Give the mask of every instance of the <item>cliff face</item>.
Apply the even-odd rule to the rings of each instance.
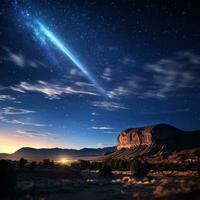
[[[117,149],[119,150],[123,148],[134,148],[141,145],[151,145],[153,143],[152,138],[152,127],[148,127],[146,128],[134,128],[128,129],[124,131],[118,136],[117,143]]]
[[[163,157],[172,155],[175,152],[186,152],[189,156],[189,152],[193,152],[192,149],[198,148],[198,152],[200,149],[200,131],[191,131],[186,132],[176,128],[170,125],[164,124],[158,124],[151,126],[136,128],[130,128],[125,130],[120,133],[117,139],[117,149],[114,153],[101,157],[100,156],[100,160],[118,159],[123,160],[131,160],[137,157],[142,157],[146,159],[159,159]]]
[[[130,128],[125,130],[121,132],[117,139],[117,149],[119,150],[125,148],[133,148],[141,146],[151,146],[155,144],[168,144],[176,142],[181,137],[180,132],[181,134],[181,130],[177,129],[176,128],[169,125],[163,124],[159,124],[159,125],[137,128]]]

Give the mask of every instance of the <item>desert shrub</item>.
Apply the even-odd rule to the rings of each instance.
[[[110,166],[108,164],[104,163],[102,167],[99,171],[99,175],[103,177],[110,177],[112,175],[112,171]]]
[[[37,168],[37,163],[34,161],[30,163],[29,166],[28,166],[31,172],[35,172],[36,166]]]
[[[131,171],[133,176],[138,177],[143,177],[147,175],[150,169],[150,167],[149,163],[143,160],[135,159],[131,161],[130,162],[130,171]]]
[[[53,160],[51,161],[48,159],[44,159],[42,163],[42,166],[45,167],[51,167],[55,166],[55,164]]]
[[[68,166],[66,166],[65,171],[65,178],[80,178],[81,176],[81,172],[80,168]]]
[[[19,167],[21,168],[25,167],[26,163],[27,165],[27,160],[23,158],[22,157],[19,161]]]
[[[90,163],[90,169],[93,170],[100,170],[102,167],[102,162],[98,162],[94,161]]]
[[[16,183],[16,174],[13,168],[8,161],[4,160],[0,160],[0,193],[1,197],[3,195],[10,194],[15,191],[14,190]]]
[[[71,168],[79,169],[80,167],[80,166],[79,162],[75,161],[76,162],[72,162],[70,165]]]
[[[197,168],[198,176],[200,179],[200,156],[197,161]]]
[[[129,168],[129,164],[127,160],[122,160],[120,161],[119,170],[128,170]]]
[[[90,161],[86,160],[79,160],[80,169],[85,170],[86,169],[90,169]]]
[[[180,163],[172,163],[170,160],[166,159],[165,163],[162,163],[155,165],[156,171],[161,173],[164,176],[171,176],[178,170],[180,171],[182,166],[181,165]]]
[[[112,170],[115,170],[116,168],[115,160],[111,159],[113,160],[111,160],[108,162],[110,167],[111,167]]]
[[[129,170],[129,162],[126,160],[115,160],[113,159],[109,161],[109,166],[110,166],[112,170]]]
[[[74,168],[78,168],[82,170],[89,169],[93,169],[95,167],[95,163],[91,162],[87,160],[79,160],[75,162],[72,162],[70,166]]]

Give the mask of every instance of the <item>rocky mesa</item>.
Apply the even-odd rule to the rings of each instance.
[[[129,128],[122,131],[119,135],[117,139],[117,149],[115,152],[105,156],[104,159],[123,159],[128,160],[133,159],[138,156],[146,158],[157,158],[161,156],[168,156],[175,152],[179,152],[183,151],[189,153],[191,149],[200,148],[200,131],[184,131],[177,128],[173,126],[166,124],[156,124],[158,125],[146,126],[147,127]]]

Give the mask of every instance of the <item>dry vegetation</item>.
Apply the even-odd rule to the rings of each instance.
[[[44,163],[27,163],[23,160],[14,164],[13,164],[8,173],[16,172],[17,178],[15,186],[11,189],[2,194],[1,199],[40,200],[69,199],[73,200],[84,199],[107,200],[113,199],[117,200],[142,199],[158,199],[169,200],[200,199],[200,188],[199,165],[199,160],[192,163],[177,163],[176,165],[168,163],[163,166],[159,165],[155,165],[148,166],[148,170],[144,171],[143,166],[147,167],[147,164],[142,162],[135,162],[129,165],[131,170],[127,170],[127,165],[121,161],[115,162],[112,161],[113,166],[109,163],[100,163],[84,161],[77,162],[69,166],[54,163],[46,160]],[[117,164],[123,166],[121,170],[117,169],[113,170],[112,167],[117,168]],[[1,188],[3,188],[3,182],[1,181]],[[141,177],[141,172],[146,173]],[[1,166],[1,172],[5,169]],[[2,178],[5,173],[1,175],[1,180],[3,180]],[[8,178],[12,180],[12,176]]]

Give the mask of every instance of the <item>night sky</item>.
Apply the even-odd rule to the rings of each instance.
[[[12,1],[2,0],[0,4],[0,152],[13,152],[22,146],[41,147],[79,148],[88,147],[102,147],[115,145],[117,136],[121,130],[131,127],[135,127],[161,123],[168,123],[184,130],[200,129],[200,37],[200,13],[194,1],[160,1],[160,5],[157,1],[95,1],[91,0],[41,1]]]

